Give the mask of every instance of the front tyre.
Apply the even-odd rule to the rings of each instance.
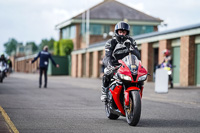
[[[141,98],[139,92],[140,91],[131,91],[129,97],[129,108],[125,110],[126,115],[126,119],[129,125],[132,126],[136,126],[138,123],[140,119],[141,111]]]
[[[3,81],[3,73],[0,73],[0,83],[4,82]]]
[[[119,115],[113,114],[111,111],[111,107],[110,109],[111,106],[109,102],[106,102],[105,105],[105,111],[108,118],[111,119],[115,120],[119,118]]]

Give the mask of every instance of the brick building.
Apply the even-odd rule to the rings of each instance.
[[[173,65],[177,66],[173,69],[173,81],[175,85],[185,86],[196,85],[200,85],[200,28],[200,24],[195,24],[197,25],[193,25],[175,29],[166,31],[150,33],[137,36],[134,36],[133,39],[135,39],[138,45],[138,47],[141,53],[141,58],[143,66],[147,69],[150,74],[153,75],[154,68],[154,64],[160,64],[163,60],[163,56],[162,52],[165,48],[170,49],[173,61]],[[72,77],[82,77],[84,76],[89,77],[99,77],[100,66],[98,62],[102,53],[105,54],[104,47],[106,40],[98,43],[91,45],[87,48],[82,49],[80,50],[76,50],[72,52]],[[153,76],[148,78],[148,81],[153,81]]]
[[[125,20],[130,24],[130,34],[133,35],[137,35],[145,33],[149,33],[155,31],[157,31],[158,27],[157,26],[163,21],[158,18],[153,17],[141,12],[134,9],[128,6],[114,0],[104,0],[103,2],[75,16],[70,19],[63,22],[57,25],[56,24],[56,29],[59,30],[59,38],[62,39],[72,39],[74,44],[74,50],[85,48],[94,43],[104,40],[108,40],[112,36],[109,36],[110,31],[113,31],[116,23],[120,21]],[[88,43],[86,47],[87,39],[87,28],[88,26],[89,34],[89,45]],[[87,26],[87,23],[87,15],[89,19],[89,22]]]
[[[158,25],[160,25],[162,21],[161,19],[157,18],[151,16],[136,10],[115,0],[104,0],[104,1],[86,11],[83,12],[72,18],[57,25],[56,24],[56,28],[60,31],[59,33],[60,39],[72,39],[74,44],[74,50],[72,54],[72,77],[99,77],[99,69],[100,65],[98,63],[100,58],[104,53],[103,48],[104,50],[104,42],[101,41],[105,41],[112,37],[108,35],[113,32],[116,23],[123,20],[127,21],[130,25],[130,35],[138,35],[146,33],[150,33],[158,30]],[[87,33],[87,27],[89,27],[89,34],[88,38],[86,37]],[[89,17],[89,23],[85,23],[87,22],[87,14]],[[96,50],[96,48],[100,51],[93,51],[93,47]],[[97,48],[96,45],[102,45]],[[89,40],[87,43],[87,39]]]
[[[72,55],[72,59],[71,74],[72,77],[92,77],[96,78],[100,76],[100,66],[99,62],[101,55],[105,55],[104,47],[107,40],[112,37],[108,36],[102,36],[106,33],[108,35],[110,31],[114,31],[114,25],[118,22],[122,20],[126,19],[131,26],[131,34],[138,44],[138,48],[141,53],[141,57],[143,66],[147,69],[150,74],[153,75],[154,69],[155,64],[159,64],[163,61],[163,57],[162,52],[165,48],[170,49],[173,61],[173,65],[177,66],[173,69],[173,81],[175,85],[185,86],[196,85],[200,85],[200,24],[192,25],[171,30],[159,32],[157,30],[157,26],[163,21],[161,20],[150,16],[136,10],[116,1],[112,0],[104,0],[103,2],[91,8],[90,9],[90,23],[89,25],[90,29],[89,44],[90,45],[86,46],[86,40],[85,36],[86,32],[86,24],[84,19],[86,12],[84,12],[68,20],[57,25],[56,27],[60,32],[60,39],[72,39],[74,43],[74,50],[71,55]],[[22,61],[25,60],[21,58],[16,62],[20,66],[24,66]],[[153,76],[148,78],[148,81],[153,81]],[[26,71],[24,70],[18,70],[21,71]]]

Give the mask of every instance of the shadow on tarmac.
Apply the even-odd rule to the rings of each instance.
[[[200,90],[200,87],[194,86],[189,86],[185,87],[173,87],[175,88],[169,90],[172,90],[174,89],[175,90],[184,90],[188,91],[189,89],[189,91],[194,90]]]
[[[188,120],[189,119],[181,120],[173,119],[169,120],[157,119],[141,119],[137,126],[138,127],[153,127],[151,128],[159,127],[163,128],[164,127],[175,127],[179,128],[184,127],[184,128],[199,127],[200,123],[200,121]]]

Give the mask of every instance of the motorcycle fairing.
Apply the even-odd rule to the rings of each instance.
[[[113,97],[113,99],[115,102],[117,106],[121,113],[125,116],[125,113],[122,104],[121,106],[120,98],[120,94],[123,87],[121,86],[123,85],[119,85],[117,86],[116,86],[114,90],[110,89],[109,89]]]
[[[147,72],[146,69],[142,66],[140,60],[139,63],[137,64],[140,64],[136,67],[138,67],[137,73],[137,77],[136,80],[133,80],[132,74],[131,71],[130,71],[128,66],[121,60],[119,60],[119,63],[123,64],[122,65],[118,70],[119,73],[122,74],[126,75],[130,77],[131,77],[132,81],[130,82],[135,83],[139,82],[138,81],[138,79],[139,77],[144,75],[148,73]]]
[[[131,77],[131,78],[133,82],[133,79],[131,73],[131,72],[126,64],[121,60],[119,60],[119,63],[123,64],[122,65],[118,70],[119,73],[122,74],[126,75],[130,77]]]
[[[145,68],[141,65],[141,61],[139,64],[138,74],[137,81],[139,77],[147,74],[148,73]]]

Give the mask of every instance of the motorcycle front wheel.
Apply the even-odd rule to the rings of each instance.
[[[0,83],[4,82],[3,81],[3,75],[4,74],[0,73]]]
[[[129,125],[132,126],[136,126],[138,123],[140,119],[141,111],[141,98],[139,92],[140,91],[131,91],[129,97],[129,108],[125,109],[126,117],[126,119]]]
[[[114,114],[111,112],[110,103],[108,102],[106,103],[105,104],[105,111],[108,118],[111,119],[115,120],[119,118],[119,115]]]

